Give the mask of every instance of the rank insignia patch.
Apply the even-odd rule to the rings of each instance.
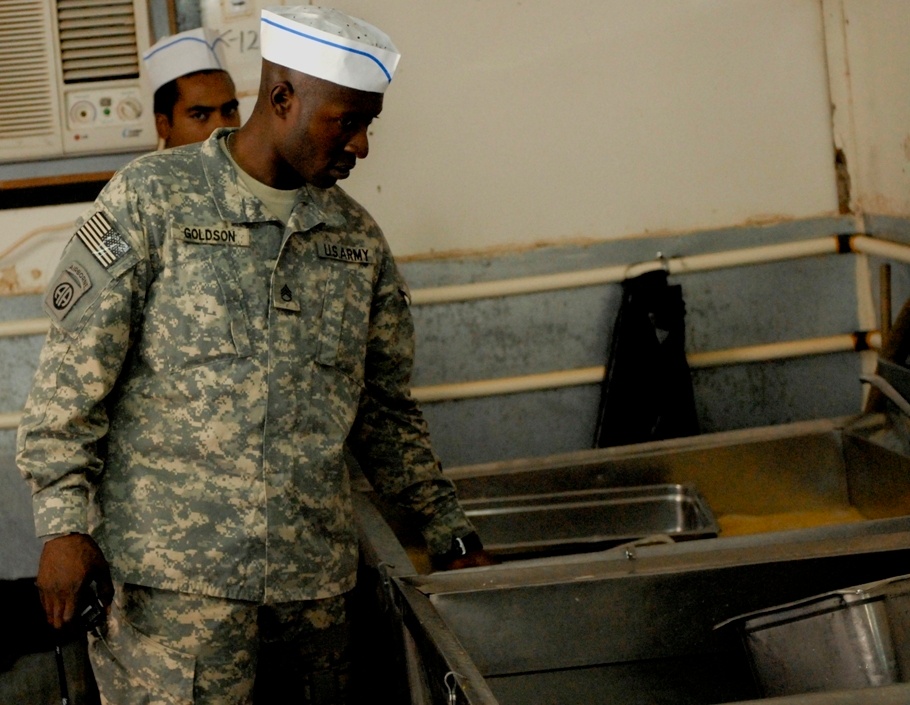
[[[109,223],[101,212],[95,212],[75,233],[100,264],[106,268],[110,267],[129,251],[129,245]]]

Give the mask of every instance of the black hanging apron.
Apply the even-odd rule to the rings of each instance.
[[[690,372],[685,353],[685,308],[680,285],[668,285],[666,270],[655,270],[622,282],[623,297],[613,331],[604,379],[602,385],[594,447],[609,447],[693,435],[699,432]]]

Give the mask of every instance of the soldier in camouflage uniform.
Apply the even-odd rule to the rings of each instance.
[[[347,451],[354,456],[377,491],[407,508],[423,530],[429,550],[452,568],[489,562],[430,446],[426,426],[408,391],[414,341],[406,288],[380,230],[368,213],[335,185],[367,152],[367,127],[379,111],[397,56],[387,36],[356,19],[310,6],[263,11],[263,79],[254,115],[241,130],[220,129],[204,143],[143,156],[120,171],[104,189],[63,253],[44,303],[52,322],[18,437],[18,462],[33,491],[37,533],[47,539],[37,578],[48,620],[58,627],[69,621],[89,582],[94,581],[105,604],[115,596],[107,622],[91,643],[91,657],[103,700],[112,703],[237,703],[274,701],[268,690],[280,675],[306,670],[298,688],[316,703],[344,700],[347,595],[354,585],[357,555]],[[369,52],[384,76],[364,78],[349,68],[312,76],[294,48],[303,25],[309,34],[336,33],[329,46],[353,46],[358,56]]]

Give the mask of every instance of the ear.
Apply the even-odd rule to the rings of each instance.
[[[281,81],[273,86],[270,92],[270,103],[274,112],[278,117],[283,118],[290,112],[295,96],[293,86],[287,81]]]
[[[166,142],[171,132],[171,125],[170,121],[166,115],[162,113],[155,113],[155,124],[157,133],[160,139]]]

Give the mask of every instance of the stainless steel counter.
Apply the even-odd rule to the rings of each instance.
[[[501,553],[501,565],[446,573],[427,573],[411,538],[395,532],[366,494],[357,497],[366,575],[372,577],[391,652],[397,654],[411,703],[446,703],[452,690],[457,702],[535,705],[585,702],[698,704],[751,701],[760,697],[742,645],[734,632],[713,627],[732,617],[827,591],[910,572],[910,458],[886,416],[819,421],[450,470],[466,504],[510,498],[673,483],[695,486],[718,518],[719,537],[592,550],[576,537],[568,538],[569,548],[550,545],[538,555]],[[895,686],[761,700],[789,705],[910,702],[910,683]]]

